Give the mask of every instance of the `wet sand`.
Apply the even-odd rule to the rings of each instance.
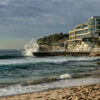
[[[100,100],[100,84],[95,84],[91,85],[87,85],[83,86],[85,85],[80,86],[76,86],[68,88],[62,88],[56,89],[52,89],[40,92],[25,94],[17,95],[13,96],[1,97],[0,100]]]

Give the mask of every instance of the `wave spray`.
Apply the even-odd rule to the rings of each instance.
[[[27,44],[26,44],[23,52],[22,53],[26,56],[33,56],[33,52],[38,52],[39,48],[39,46],[37,42],[34,42],[33,40],[31,41]]]

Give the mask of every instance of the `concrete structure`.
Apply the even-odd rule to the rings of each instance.
[[[89,21],[75,26],[73,30],[71,31],[69,31],[69,39],[66,44],[68,44],[68,47],[67,47],[69,51],[73,51],[74,52],[79,51],[77,52],[87,51],[85,52],[90,51],[98,42],[100,45],[100,16],[95,16],[90,18],[87,20]]]
[[[89,17],[88,22],[80,24],[81,25],[76,25],[72,31],[69,31],[69,43],[71,43],[71,44],[76,42],[89,41],[93,43],[96,43],[96,40],[100,38],[100,16],[95,16],[90,18]]]

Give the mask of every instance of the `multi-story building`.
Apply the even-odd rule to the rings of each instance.
[[[76,25],[72,31],[69,31],[69,42],[68,40],[69,44],[71,44],[84,41],[90,41],[92,43],[96,43],[97,40],[100,40],[100,16],[95,16],[90,18],[89,17],[88,22],[80,24],[81,25]]]

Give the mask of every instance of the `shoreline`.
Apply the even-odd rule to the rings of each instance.
[[[99,94],[100,96],[100,83],[95,83],[97,84],[86,85],[74,86],[66,88],[67,87],[63,88],[58,88],[54,89],[56,88],[46,90],[44,91],[34,93],[22,94],[11,96],[4,97],[0,97],[0,100],[76,100],[85,99],[89,99],[93,100],[91,99],[95,98],[93,99],[98,100],[100,98]]]
[[[88,58],[84,57],[84,59],[79,57],[74,60],[71,58],[66,60],[66,58],[65,58],[61,60],[61,58],[60,58],[56,61],[55,59],[55,62],[51,60],[51,58],[49,59],[50,65],[52,61],[55,65],[57,65],[58,67],[59,62],[62,66],[61,67],[65,64],[65,66],[67,65],[66,62],[69,64],[70,67],[70,61],[71,63],[75,62],[75,67],[72,68],[78,67],[77,66],[77,62],[78,60],[80,67],[79,65],[79,69],[81,67],[81,63],[79,62],[82,62],[82,66],[84,68],[85,66],[86,70],[89,65],[91,66],[88,68],[92,70],[88,71],[87,70],[87,74],[85,73],[84,72],[79,74],[78,71],[74,76],[74,78],[72,74],[71,76],[71,79],[61,80],[49,83],[49,81],[48,83],[44,83],[36,85],[30,84],[31,81],[27,81],[29,82],[29,85],[25,86],[23,86],[23,85],[19,83],[20,84],[16,84],[9,86],[8,86],[4,88],[1,87],[0,90],[0,100],[2,100],[2,98],[7,98],[9,97],[14,98],[12,100],[17,100],[17,99],[12,97],[17,96],[18,96],[19,99],[18,100],[21,98],[24,100],[31,100],[30,95],[30,94],[35,95],[37,92],[37,97],[35,97],[39,99],[36,99],[37,100],[46,100],[41,98],[44,98],[48,99],[47,98],[46,95],[43,94],[44,92],[52,91],[56,91],[55,93],[58,97],[59,96],[58,93],[59,91],[63,91],[63,89],[67,89],[65,90],[66,92],[69,88],[74,89],[72,88],[77,88],[81,86],[83,87],[84,86],[88,86],[86,85],[90,86],[90,84],[100,84],[100,73],[98,72],[100,72],[99,68],[100,70],[98,63],[100,59],[98,60],[97,56],[96,58]],[[23,95],[27,95],[27,98],[30,98],[28,99],[27,99],[23,97]],[[86,61],[90,61],[89,63],[85,63],[88,65],[83,64]],[[38,97],[38,93],[43,95],[43,97],[42,96],[42,95],[39,96],[41,97]],[[52,97],[52,94],[49,94],[50,98]],[[56,99],[54,96],[55,100],[59,100],[60,99]],[[39,61],[39,65],[40,63],[40,59],[39,59],[38,63]],[[6,100],[10,100],[12,99],[4,99]],[[47,61],[44,62],[48,62],[48,58]],[[93,66],[92,68],[92,64],[93,62]],[[60,75],[57,76],[60,77]],[[67,96],[63,97],[66,98],[66,97]],[[63,92],[61,95],[62,96]],[[63,75],[62,73],[61,75]],[[49,80],[45,80],[47,81]],[[34,99],[32,99],[34,100],[36,100]],[[55,80],[55,77],[54,78]],[[57,95],[56,93],[57,92]]]
[[[84,77],[86,78],[73,79],[69,79],[57,81],[56,82],[46,83],[35,85],[33,85],[23,86],[19,84],[8,87],[2,88],[0,88],[0,98],[10,96],[19,95],[32,93],[36,93],[45,91],[49,89],[50,90],[59,88],[63,89],[61,88],[69,88],[75,86],[73,87],[77,86],[76,87],[78,86],[85,85],[97,84],[100,83],[100,77],[96,77],[98,76],[94,77],[86,77],[88,78]]]

